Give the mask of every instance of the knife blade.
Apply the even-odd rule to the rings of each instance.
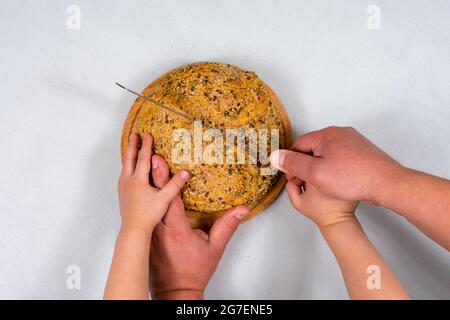
[[[116,82],[115,83],[116,85],[125,90],[139,97],[156,105],[168,111],[176,114],[181,117],[185,118],[193,123],[197,120],[196,119],[190,116],[172,108],[165,105],[151,98],[138,93]]]

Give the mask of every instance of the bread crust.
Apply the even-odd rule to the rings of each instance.
[[[157,79],[144,89],[143,94],[202,120],[208,120],[207,125],[218,129],[235,128],[241,126],[279,128],[280,148],[289,148],[292,143],[292,128],[287,114],[281,102],[273,90],[253,73],[228,64],[205,62],[182,66],[168,72]],[[168,131],[175,128],[192,128],[193,124],[138,97],[130,109],[123,126],[121,142],[121,154],[123,158],[131,132],[141,135],[146,131],[155,135],[155,152],[160,154],[168,161],[171,174],[181,169],[191,171],[192,182],[181,190],[187,213],[192,228],[209,229],[216,219],[220,217],[229,207],[240,204],[246,204],[252,209],[242,222],[249,220],[272,203],[281,191],[286,181],[285,176],[280,174],[263,179],[255,174],[260,168],[256,165],[217,165],[213,167],[204,164],[190,165],[178,165],[170,161],[170,150],[173,146],[169,140]],[[250,185],[249,191],[241,188]],[[232,171],[227,178],[225,172]],[[247,176],[251,176],[251,181],[247,181]],[[204,106],[201,111],[198,106]],[[256,120],[264,122],[259,124]],[[208,196],[204,195],[206,189]]]

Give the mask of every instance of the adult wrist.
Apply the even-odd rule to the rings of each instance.
[[[366,199],[371,203],[380,206],[384,207],[388,207],[391,200],[394,196],[396,190],[399,184],[407,173],[409,169],[397,163],[391,167],[387,169],[381,174],[378,182],[373,184],[373,190],[370,199]]]

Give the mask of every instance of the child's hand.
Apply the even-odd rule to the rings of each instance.
[[[152,148],[153,138],[148,134],[145,133],[140,151],[138,153],[138,137],[133,134],[130,138],[128,146],[123,163],[123,167],[118,186],[119,192],[119,198],[122,221],[122,229],[139,229],[147,232],[151,232],[165,214],[172,199],[177,196],[178,192],[183,186],[189,175],[186,171],[180,171],[161,189],[155,188],[150,185],[149,177],[151,169]]]
[[[312,185],[307,183],[303,183],[299,178],[293,178],[287,183],[286,188],[293,207],[317,224],[321,228],[338,223],[355,219],[354,213],[358,204],[356,201],[346,201],[334,199],[324,195]],[[304,192],[301,191],[303,186]]]
[[[318,225],[323,236],[336,258],[342,273],[349,295],[351,299],[409,299],[409,295],[386,263],[366,236],[361,226],[354,215],[358,202],[337,200],[324,195],[313,186],[308,183],[304,184],[298,177],[289,180],[286,187],[292,204],[296,209],[312,220]],[[380,275],[380,283],[378,288],[369,287],[369,267],[376,267]],[[302,185],[305,191],[301,193]]]
[[[209,233],[196,229],[191,229],[181,198],[177,196],[172,201],[166,214],[161,222],[156,227],[153,234],[150,253],[150,291],[153,299],[202,299],[204,291],[218,264],[228,242],[238,227],[241,220],[249,210],[246,206],[240,206],[229,210],[219,219],[215,222]],[[152,170],[154,186],[164,187],[169,179],[167,163],[159,156],[153,156],[152,161],[153,168]]]

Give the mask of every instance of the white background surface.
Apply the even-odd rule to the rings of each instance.
[[[134,99],[113,84],[120,81],[140,90],[158,76],[171,68],[187,63],[208,60],[228,62],[256,72],[279,94],[287,109],[297,134],[333,124],[354,126],[405,165],[450,178],[450,1],[428,1],[223,1],[4,1],[0,1],[0,115],[1,119],[0,134],[0,298],[89,298],[101,298],[119,225],[116,182],[120,169],[119,143],[122,123]],[[346,299],[347,295],[336,261],[314,225],[291,208],[284,192],[270,208],[238,230],[207,290],[207,298]],[[369,236],[414,298],[450,298],[450,255],[398,216],[380,208],[360,205],[359,216]],[[68,290],[66,286],[66,267],[79,264],[82,274],[81,290]],[[368,30],[366,8],[375,3],[381,8],[381,30]],[[66,8],[72,4],[81,7],[81,30],[68,30]]]

